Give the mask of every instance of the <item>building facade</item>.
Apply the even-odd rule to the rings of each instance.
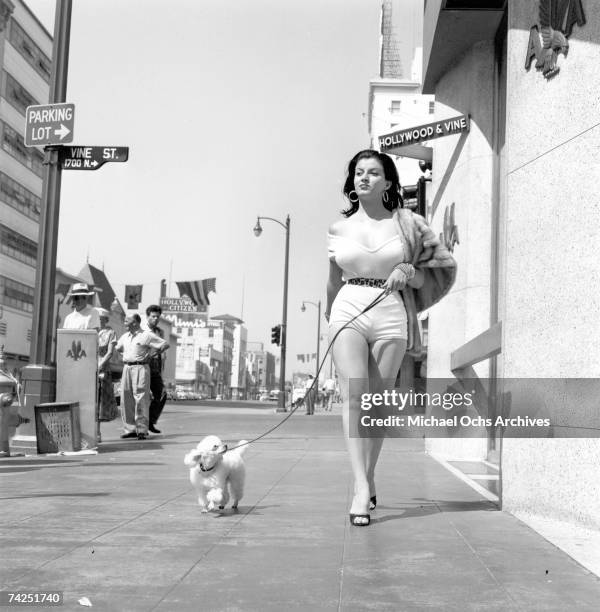
[[[233,345],[231,369],[231,399],[247,399],[246,394],[246,389],[247,383],[246,378],[247,374],[246,365],[247,341],[247,330],[244,326],[242,321],[237,318],[233,332]]]
[[[264,350],[264,344],[260,342],[248,342],[246,358],[247,380],[248,399],[258,399],[261,393],[268,392],[277,388],[277,379],[275,373],[275,356],[271,353]]]
[[[41,205],[44,154],[39,148],[24,147],[25,113],[27,106],[48,103],[52,50],[52,37],[21,0],[0,0],[0,279],[0,345],[4,345],[7,364],[11,371],[19,369],[28,363],[29,359],[40,212]]]
[[[398,130],[430,121],[435,109],[434,95],[423,95],[421,86],[422,64],[423,0],[387,0],[382,3],[381,14],[381,32],[379,42],[379,73],[369,84],[368,127],[372,148],[378,149],[379,136]],[[413,185],[422,174],[417,163],[423,157],[421,148],[404,147],[401,155],[394,156],[402,185]],[[410,69],[405,66],[410,58]]]
[[[218,396],[224,399],[231,399],[234,355],[234,339],[236,328],[242,324],[241,320],[230,315],[225,315],[209,318],[206,307],[196,307],[187,296],[180,298],[161,297],[161,305],[164,317],[173,325],[177,338],[176,379],[177,386],[181,391],[194,393],[207,398],[214,398]],[[245,336],[245,329],[240,334],[240,339]],[[234,381],[239,384],[239,378]],[[238,346],[242,347],[241,340]]]
[[[431,438],[426,443],[431,454],[454,461],[486,461],[497,466],[495,487],[489,487],[505,509],[535,525],[538,520],[555,521],[600,531],[599,422],[592,380],[600,370],[600,306],[596,297],[600,271],[593,247],[600,238],[600,210],[592,177],[600,177],[598,110],[600,77],[596,64],[600,43],[600,4],[589,0],[546,2],[539,0],[475,1],[427,0],[424,15],[424,92],[436,96],[436,121],[462,115],[469,116],[469,129],[431,142],[433,166],[430,223],[454,250],[459,273],[452,292],[429,312],[428,377],[487,380],[493,414],[510,414],[521,407],[551,418],[552,428],[523,438],[506,437],[494,427],[470,439]],[[561,45],[544,49],[541,34],[548,27],[561,34]],[[522,392],[503,392],[517,381],[527,379]]]

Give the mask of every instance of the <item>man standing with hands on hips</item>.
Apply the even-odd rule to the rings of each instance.
[[[124,323],[128,331],[119,338],[115,349],[122,353],[124,363],[121,386],[121,401],[123,425],[125,431],[121,438],[137,438],[143,440],[147,438],[149,425],[150,385],[151,379],[149,361],[151,354],[155,351],[161,354],[169,348],[168,343],[155,334],[140,327],[141,319],[138,314],[127,315]]]

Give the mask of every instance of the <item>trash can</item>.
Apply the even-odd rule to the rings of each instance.
[[[55,402],[38,404],[34,407],[37,444],[37,454],[54,453],[62,451],[81,451],[81,436],[79,406],[79,402]]]

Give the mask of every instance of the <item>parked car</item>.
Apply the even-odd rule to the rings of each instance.
[[[270,397],[268,393],[263,393],[258,397],[259,401],[269,401],[270,399]]]
[[[220,394],[215,397],[215,400],[220,401],[223,399],[223,396]]]

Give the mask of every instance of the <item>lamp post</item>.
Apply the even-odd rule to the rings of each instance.
[[[271,217],[259,216],[258,215],[256,225],[253,229],[255,236],[259,237],[263,231],[259,220],[264,219],[276,222],[284,228],[286,233],[285,252],[284,275],[283,306],[280,343],[281,354],[280,359],[280,391],[277,412],[286,412],[286,396],[285,377],[286,355],[287,333],[287,308],[288,286],[289,255],[290,218],[287,214],[285,223]]]
[[[316,303],[310,301],[304,300],[301,307],[301,311],[304,312],[306,311],[306,304],[310,304],[314,306],[318,309],[317,326],[317,341],[316,364],[316,372],[315,376],[317,388],[318,388],[318,380],[320,353],[320,334],[321,312],[321,302],[320,300]]]

